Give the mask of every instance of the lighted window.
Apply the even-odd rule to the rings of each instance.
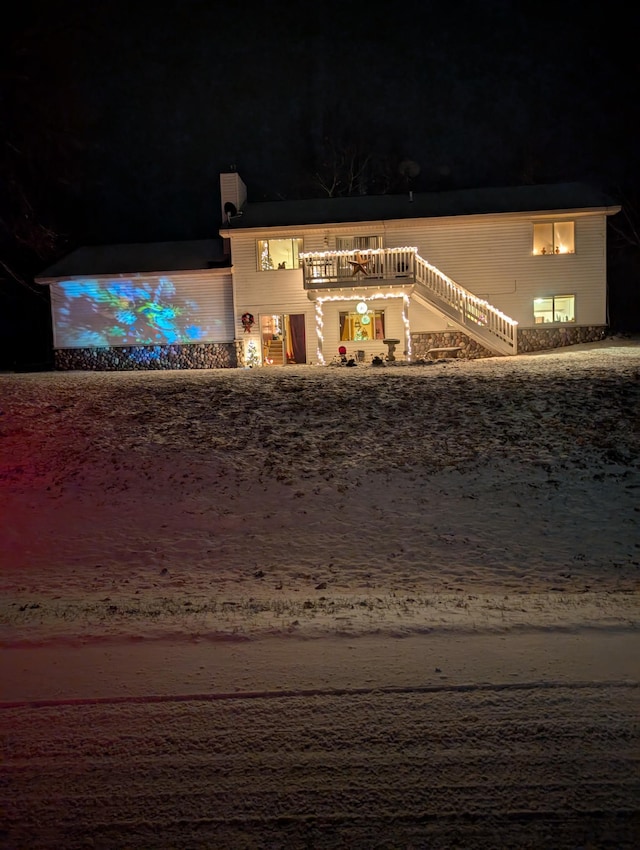
[[[340,341],[355,341],[382,340],[385,338],[384,319],[384,311],[367,310],[366,312],[342,312],[339,314],[340,322]]]
[[[533,255],[539,255],[575,254],[574,221],[563,221],[561,222],[550,222],[533,224]]]
[[[534,318],[535,324],[560,323],[575,322],[575,295],[563,295],[534,299]]]
[[[257,265],[259,271],[263,271],[283,269],[296,269],[300,267],[299,258],[303,240],[298,238],[276,238],[278,239],[258,240],[257,245]]]

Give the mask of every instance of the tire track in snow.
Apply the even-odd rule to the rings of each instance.
[[[401,686],[383,686],[344,688],[283,689],[271,690],[223,692],[211,692],[199,694],[175,694],[109,697],[21,700],[0,702],[0,710],[24,707],[38,708],[56,706],[97,705],[113,705],[131,703],[176,702],[259,699],[277,699],[289,697],[332,696],[408,693],[422,694],[446,692],[461,692],[481,690],[501,691],[508,690],[544,690],[568,687],[566,683],[554,682],[520,682],[516,683],[483,683],[451,685]],[[589,689],[608,688],[612,686],[623,688],[640,688],[640,683],[633,681],[613,682],[609,681],[597,682],[571,682],[571,689]]]
[[[468,848],[614,846],[621,850],[637,846],[640,815],[640,689],[636,683],[570,684],[542,683],[416,688],[348,689],[123,699],[58,701],[4,705],[0,717],[4,756],[0,769],[4,801],[0,827],[0,847],[14,850],[48,848],[215,848],[464,847]]]

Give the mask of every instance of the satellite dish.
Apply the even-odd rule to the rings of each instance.
[[[233,203],[228,201],[224,205],[224,212],[227,217],[237,216],[237,208]]]
[[[418,176],[421,170],[419,164],[414,161],[409,159],[405,159],[399,164],[398,171],[404,177],[410,179]]]

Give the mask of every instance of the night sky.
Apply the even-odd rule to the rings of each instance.
[[[292,198],[320,193],[313,178],[332,148],[369,153],[377,170],[397,172],[397,163],[410,159],[421,168],[411,184],[415,191],[587,179],[635,203],[640,187],[636,157],[640,72],[637,49],[625,39],[639,32],[640,14],[624,4],[490,2],[323,3],[188,2],[31,2],[18,5],[1,53],[2,209],[2,264],[33,273],[80,244],[214,238],[219,224],[218,174],[234,164],[247,184],[250,200]],[[14,286],[3,269],[4,315],[16,305],[5,293]],[[373,173],[361,190],[375,192],[380,184]]]

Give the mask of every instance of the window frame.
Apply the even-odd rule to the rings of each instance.
[[[535,327],[541,326],[555,326],[569,324],[576,324],[576,295],[564,293],[563,294],[539,296],[533,299],[533,319]],[[565,320],[555,318],[558,313],[556,306],[556,302],[562,299],[572,299],[572,308],[573,317]],[[536,321],[540,317],[536,315],[535,307],[536,302],[541,302],[544,301],[551,301],[551,314],[554,318],[550,321]]]
[[[335,237],[336,251],[355,251],[364,252],[381,249],[383,246],[383,236],[376,234],[354,234],[344,235],[340,234]],[[352,244],[345,244],[351,242]]]
[[[303,237],[268,237],[256,240],[256,267],[258,272],[266,272],[299,269],[302,267],[299,254],[304,250]],[[265,267],[263,258],[264,252],[264,245],[269,245],[278,242],[290,243],[290,251],[288,252],[292,259],[292,266],[283,266],[274,263],[271,267]],[[267,255],[272,263],[270,247],[267,247]]]
[[[367,309],[366,314],[361,314],[357,309],[353,308],[354,309],[338,310],[338,335],[340,343],[369,343],[382,341],[386,335],[386,311],[383,309]],[[362,315],[366,315],[370,316],[370,320],[373,331],[373,335],[365,339],[359,339],[355,338],[355,333],[352,333],[349,338],[343,338],[342,333],[344,316],[344,324],[354,324],[360,319]],[[376,336],[376,321],[379,317],[382,323],[382,327],[381,336]]]
[[[550,220],[532,222],[532,256],[536,257],[547,256],[566,256],[575,255],[576,251],[575,225],[576,223],[574,219],[552,219]],[[562,236],[560,230],[569,226],[571,227],[571,233],[569,241],[566,236]],[[539,231],[543,228],[551,228],[551,234],[550,238],[541,235]],[[563,242],[563,240],[571,245],[570,250],[559,250]],[[548,251],[546,247],[547,243],[550,247]],[[538,247],[542,244],[542,248]]]

